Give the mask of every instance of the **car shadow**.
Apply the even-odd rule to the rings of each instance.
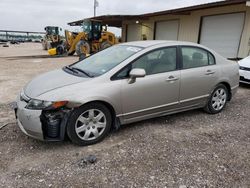
[[[250,89],[250,84],[240,83],[239,85],[240,87]]]

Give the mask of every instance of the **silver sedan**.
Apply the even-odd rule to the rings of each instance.
[[[237,63],[229,61],[208,48],[194,43],[171,41],[139,41],[116,45],[93,55],[83,60],[57,70],[46,73],[35,78],[24,87],[17,98],[16,114],[18,125],[25,134],[37,139],[49,141],[56,141],[63,140],[66,134],[75,144],[84,145],[93,144],[99,142],[108,134],[111,129],[118,129],[120,125],[125,124],[193,109],[202,108],[207,112],[213,114],[220,113],[236,91],[239,84],[239,68]]]

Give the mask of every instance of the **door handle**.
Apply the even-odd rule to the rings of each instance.
[[[170,76],[165,80],[170,82],[171,81],[175,81],[179,79],[178,77]]]
[[[215,71],[209,70],[207,70],[205,74],[206,75],[210,75],[215,73]]]

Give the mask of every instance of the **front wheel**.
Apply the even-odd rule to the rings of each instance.
[[[91,103],[83,106],[79,108],[74,111],[73,112],[68,121],[67,129],[67,133],[69,137],[72,142],[78,145],[87,145],[94,144],[100,141],[105,138],[109,132],[111,127],[112,121],[111,114],[107,107],[100,103]]]
[[[211,114],[215,114],[221,112],[225,107],[227,102],[228,96],[228,90],[225,85],[221,84],[219,84],[214,90],[210,96],[209,101],[208,100],[207,104],[204,109],[207,112]]]
[[[79,56],[83,54],[85,55],[90,54],[91,50],[91,49],[90,45],[87,41],[81,40],[76,44],[76,54]]]

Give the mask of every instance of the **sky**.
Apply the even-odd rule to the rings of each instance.
[[[48,25],[52,25],[59,26],[65,29],[75,30],[76,29],[66,25],[67,23],[85,18],[92,17],[94,13],[93,12],[93,8],[94,0],[0,0],[0,30],[44,31],[44,27]],[[220,0],[136,0],[98,0],[99,4],[97,8],[97,15],[120,14],[138,14],[154,12],[170,9],[212,2]],[[114,30],[116,33],[120,30]]]

